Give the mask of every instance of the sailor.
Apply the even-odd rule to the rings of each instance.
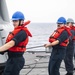
[[[74,20],[72,18],[68,18],[67,21],[66,27],[67,26],[69,29],[70,27],[70,33],[71,31],[72,35],[69,39],[69,43],[66,50],[66,55],[64,60],[65,64],[66,71],[67,71],[66,75],[73,75],[73,71],[74,67],[73,62],[74,48],[74,38],[73,40],[75,32],[74,29]]]
[[[44,45],[47,49],[47,47],[52,47],[52,52],[50,58],[48,67],[48,71],[49,75],[60,75],[59,69],[62,61],[64,59],[66,52],[66,48],[68,44],[69,40],[69,36],[71,36],[71,34],[69,30],[65,27],[66,21],[67,20],[63,17],[59,17],[57,21],[57,28],[49,38],[49,43],[48,43]]]
[[[23,67],[25,63],[25,59],[24,59],[23,55],[26,50],[26,45],[27,45],[29,40],[29,36],[32,37],[31,33],[30,32],[26,26],[27,25],[31,22],[29,21],[28,21],[24,23],[25,18],[23,13],[19,11],[16,11],[12,16],[12,24],[13,22],[14,30],[11,32],[10,32],[6,40],[6,43],[2,46],[0,48],[0,52],[8,51],[8,60],[7,60],[3,75],[19,75],[20,71]]]
[[[74,62],[75,60],[75,24],[74,27],[74,39],[73,37],[74,43]],[[74,65],[74,71],[75,69],[75,63]]]

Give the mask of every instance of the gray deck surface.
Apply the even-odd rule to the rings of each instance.
[[[24,68],[21,70],[20,75],[48,75],[48,63],[50,55],[50,53],[41,52],[39,53],[34,53],[34,54],[26,52],[24,55],[26,61],[25,64]],[[65,65],[64,67],[64,63],[63,60],[60,68],[60,75],[65,75],[66,74]],[[74,74],[75,75],[75,71]]]

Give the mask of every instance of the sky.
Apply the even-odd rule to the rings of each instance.
[[[31,22],[51,22],[49,23],[53,22],[52,23],[57,21],[58,18],[61,17],[61,16],[67,18],[65,19],[71,18],[75,20],[75,0],[6,0],[7,5],[9,14],[10,19],[11,18],[13,13],[17,11],[19,11],[23,12],[24,16],[25,14],[25,19],[27,20],[31,20]]]

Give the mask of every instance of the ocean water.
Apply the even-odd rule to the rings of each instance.
[[[29,42],[27,46],[27,51],[45,51],[45,48],[43,47],[39,47],[41,46],[47,43],[48,43],[48,41],[49,37],[56,28],[56,24],[54,23],[31,23],[27,26],[28,28],[32,34],[32,37],[29,38]]]

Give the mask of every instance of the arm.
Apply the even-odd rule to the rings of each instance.
[[[27,37],[27,33],[26,35],[25,31],[20,31],[11,41],[7,43],[0,47],[0,52],[6,51],[7,50],[14,46],[18,45],[18,43],[19,43],[26,39]]]
[[[15,45],[15,41],[11,40],[11,41],[7,43],[0,47],[0,52],[6,51],[7,50]]]
[[[55,46],[55,45],[59,44],[59,40],[57,40],[51,43],[43,45],[46,47],[46,48],[50,46],[51,48],[51,46]]]
[[[54,46],[61,43],[69,37],[67,32],[66,31],[62,32],[62,33],[57,39],[57,40],[51,43],[43,45],[46,46],[44,47]],[[64,37],[64,38],[63,39],[63,37]]]

